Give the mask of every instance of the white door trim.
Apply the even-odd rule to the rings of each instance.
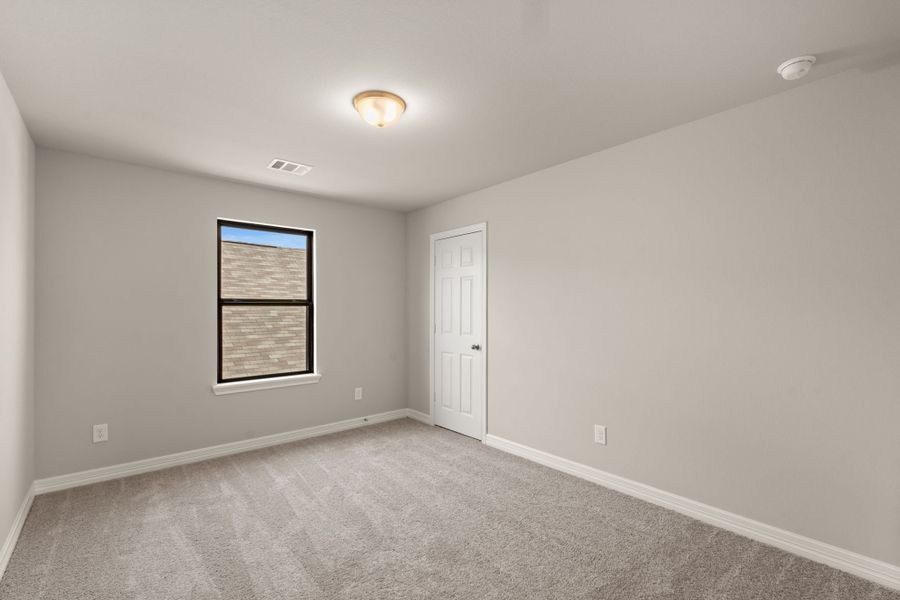
[[[438,240],[455,237],[472,233],[482,232],[482,267],[481,304],[483,313],[481,342],[483,355],[481,407],[482,421],[481,441],[485,442],[487,434],[487,380],[489,341],[487,337],[487,275],[488,265],[487,242],[487,222],[475,224],[437,233],[431,234],[430,238],[429,265],[429,321],[428,325],[429,335],[429,420],[434,424],[434,403],[435,399],[434,376],[434,350],[435,316],[434,312],[435,262],[435,245]]]

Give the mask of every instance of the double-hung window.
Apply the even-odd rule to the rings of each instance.
[[[299,375],[314,373],[313,231],[292,228],[218,220],[218,384]]]

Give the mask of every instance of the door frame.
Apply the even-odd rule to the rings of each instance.
[[[482,265],[481,298],[482,315],[481,326],[481,351],[483,359],[481,383],[482,394],[481,405],[482,422],[480,439],[482,443],[486,440],[487,430],[487,386],[488,356],[489,346],[487,336],[488,311],[487,298],[487,273],[488,265],[487,242],[487,221],[446,231],[430,234],[429,251],[429,321],[428,325],[429,337],[429,422],[434,425],[435,418],[435,409],[434,404],[436,400],[434,371],[435,321],[434,307],[435,271],[435,245],[438,240],[450,238],[478,232],[482,232]]]

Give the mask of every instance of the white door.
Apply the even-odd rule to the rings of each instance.
[[[482,251],[484,233],[480,231],[434,241],[434,313],[433,391],[435,424],[478,439],[482,439],[485,407],[483,386],[484,360],[483,352],[485,325],[483,283],[484,264]]]

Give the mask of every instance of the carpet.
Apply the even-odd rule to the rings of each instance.
[[[457,434],[406,419],[36,497],[0,588],[1,600],[196,599],[237,600],[274,599],[692,599],[849,599],[900,600],[900,594],[658,507],[504,453]]]

